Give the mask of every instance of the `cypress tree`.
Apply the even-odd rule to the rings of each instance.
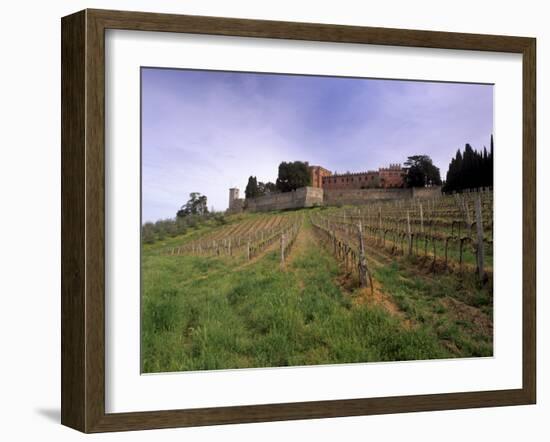
[[[245,197],[248,198],[254,198],[258,196],[259,196],[259,190],[257,180],[255,176],[250,176],[245,190]]]
[[[445,184],[444,191],[449,192],[475,188],[493,186],[493,137],[491,134],[491,139],[490,152],[484,147],[483,151],[475,151],[470,144],[466,143],[463,154],[459,148],[454,158],[451,159],[448,170]]]

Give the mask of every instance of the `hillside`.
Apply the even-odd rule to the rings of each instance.
[[[142,246],[142,367],[144,372],[152,372],[429,359],[492,355],[492,193],[481,194],[424,201],[400,201],[366,207],[323,208],[231,216],[223,227],[208,226],[165,241]],[[478,233],[476,222],[476,200],[480,210],[483,240],[482,268],[479,272]],[[361,284],[361,272],[367,273],[366,283]],[[361,268],[361,257],[365,258],[366,270]]]

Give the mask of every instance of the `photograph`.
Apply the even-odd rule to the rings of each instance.
[[[224,71],[141,66],[141,138],[141,373],[156,373],[439,360],[458,358],[493,357],[493,158],[496,140],[494,129],[494,84],[286,73]]]

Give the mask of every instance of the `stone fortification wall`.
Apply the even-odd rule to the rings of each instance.
[[[430,188],[376,189],[324,189],[324,197],[323,199],[324,205],[330,206],[353,205],[362,205],[371,202],[390,200],[416,198],[433,198],[441,195],[441,187],[428,187]]]
[[[324,194],[324,204],[329,206],[350,205],[360,205],[375,201],[402,199],[412,198],[412,189],[325,189]]]
[[[240,213],[244,210],[244,204],[245,200],[242,198],[238,198],[236,199],[230,200],[230,204],[228,210],[227,208],[227,213],[231,214]]]
[[[303,187],[291,192],[273,194],[251,199],[233,199],[227,213],[239,213],[243,211],[259,212],[301,208],[325,205],[326,206],[361,205],[379,201],[416,198],[433,198],[441,195],[441,187],[394,189],[326,189],[311,187]]]
[[[303,187],[291,192],[280,193],[268,195],[256,198],[246,199],[245,202],[245,210],[256,212],[261,211],[267,211],[291,209],[310,207],[323,204],[323,188]]]
[[[423,187],[413,188],[413,198],[432,198],[436,197],[441,196],[442,192],[441,191],[441,186],[434,186],[430,187]]]

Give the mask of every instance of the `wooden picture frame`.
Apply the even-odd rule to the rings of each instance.
[[[85,10],[62,18],[62,341],[62,424],[84,432],[97,432],[317,418],[528,404],[535,404],[536,396],[536,123],[536,42],[534,38],[347,26],[100,10]],[[107,414],[105,410],[105,121],[105,29],[155,31],[298,40],[517,53],[523,56],[523,238],[523,386],[519,389],[289,403]]]

